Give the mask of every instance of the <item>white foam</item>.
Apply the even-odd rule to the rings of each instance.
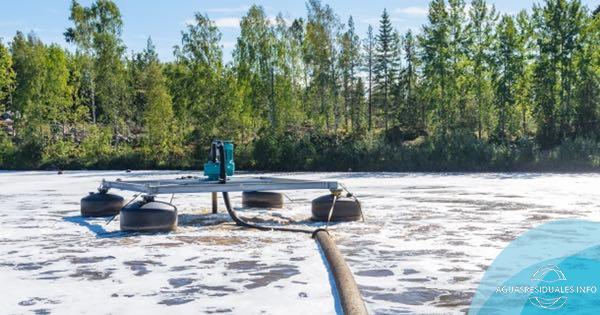
[[[173,201],[179,208],[181,223],[176,233],[126,236],[118,232],[118,220],[106,225],[104,219],[83,219],[79,218],[79,199],[96,187],[102,178],[173,178],[190,172],[155,172],[68,171],[61,175],[50,172],[0,172],[0,305],[4,313],[21,313],[44,309],[54,313],[116,313],[149,314],[170,312],[201,313],[229,310],[233,313],[304,314],[332,314],[336,312],[329,276],[316,245],[308,236],[286,233],[268,233],[238,228],[229,222],[223,208],[218,216],[208,215],[210,195],[177,195]],[[356,277],[369,308],[373,313],[402,311],[415,312],[458,313],[465,309],[485,268],[510,240],[529,228],[550,220],[574,217],[598,220],[600,175],[591,174],[427,174],[393,173],[300,173],[296,174],[268,174],[295,178],[340,180],[363,201],[367,221],[339,224],[332,227],[339,245]],[[242,213],[246,217],[256,216],[266,220],[281,217],[301,220],[310,216],[310,200],[327,192],[315,191],[292,191],[287,194],[297,202],[273,212],[255,210]],[[128,199],[133,193],[114,191]],[[233,204],[240,204],[239,194],[233,196]]]

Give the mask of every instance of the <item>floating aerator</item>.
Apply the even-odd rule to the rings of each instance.
[[[81,200],[81,212],[83,216],[115,216],[120,213],[120,230],[149,232],[172,231],[177,227],[177,208],[172,204],[154,200],[155,196],[168,194],[172,196],[178,193],[211,193],[213,201],[213,213],[217,213],[217,193],[222,193],[225,202],[232,218],[237,218],[229,201],[229,192],[242,192],[242,204],[247,207],[272,208],[283,208],[283,194],[275,191],[294,190],[323,189],[333,193],[312,200],[312,219],[316,221],[354,221],[362,218],[361,206],[357,199],[342,185],[335,181],[291,179],[257,176],[253,177],[245,176],[237,178],[232,177],[235,171],[234,154],[234,144],[230,141],[214,140],[211,145],[209,160],[204,165],[204,177],[191,176],[175,179],[116,180],[112,181],[103,180],[98,193],[92,193]],[[123,208],[123,198],[117,195],[107,194],[108,189],[117,189],[137,192],[136,197]],[[299,230],[295,228],[282,227],[263,227],[267,230]],[[135,201],[140,194],[144,194],[141,201]],[[343,196],[342,191],[348,193]]]

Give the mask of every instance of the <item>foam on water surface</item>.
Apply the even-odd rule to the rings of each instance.
[[[139,171],[131,173],[103,171],[68,171],[61,175],[50,172],[0,172],[0,306],[3,313],[72,313],[93,314],[116,313],[145,314],[165,313],[300,314],[335,314],[338,310],[327,270],[316,243],[305,235],[279,232],[268,233],[239,228],[231,223],[221,204],[219,215],[209,215],[210,194],[176,195],[173,202],[179,209],[179,226],[177,232],[165,234],[126,234],[119,231],[118,219],[108,224],[106,219],[84,219],[79,216],[79,199],[97,187],[102,178],[143,179],[199,175],[192,172]],[[596,174],[425,174],[403,173],[297,173],[268,175],[293,178],[339,180],[361,199],[367,221],[337,224],[332,227],[334,236],[356,278],[370,311],[375,314],[464,313],[487,266],[509,242],[525,231],[542,223],[563,218],[582,218],[598,220],[600,176]],[[310,214],[310,200],[328,192],[320,191],[289,191],[288,195],[295,201],[276,211],[240,210],[241,216],[254,217],[265,223],[288,223],[318,227],[306,221]],[[241,205],[240,194],[233,194],[232,203]],[[128,200],[133,193],[114,190]]]

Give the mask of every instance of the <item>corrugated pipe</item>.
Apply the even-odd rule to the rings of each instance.
[[[331,273],[334,279],[343,312],[346,315],[364,315],[368,314],[365,305],[353,276],[340,251],[326,229],[318,229],[314,231],[304,229],[300,229],[281,227],[270,227],[249,223],[240,218],[231,206],[229,196],[227,192],[223,192],[223,197],[226,208],[233,221],[238,225],[250,228],[258,229],[264,231],[271,231],[275,230],[280,231],[297,232],[311,234],[319,245],[327,261]]]
[[[325,256],[329,265],[329,268],[333,276],[338,292],[342,309],[345,315],[364,315],[368,313],[361,295],[352,273],[339,250],[326,229],[318,229],[313,234]]]

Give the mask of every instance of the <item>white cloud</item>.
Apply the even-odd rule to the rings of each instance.
[[[235,28],[239,27],[240,19],[241,18],[233,17],[226,17],[224,18],[218,18],[213,20],[213,21],[217,27],[224,28]],[[196,20],[194,18],[190,18],[183,21],[183,25],[187,26],[196,24]]]
[[[223,18],[218,18],[214,20],[215,25],[220,28],[238,28],[240,23],[240,18],[236,17],[225,17]]]
[[[414,16],[426,16],[428,13],[428,8],[425,7],[411,6],[410,7],[398,8],[394,10],[394,12],[400,14],[404,14]]]
[[[21,20],[6,20],[4,21],[0,21],[0,27],[18,27],[23,25],[25,23]]]
[[[249,10],[250,9],[250,5],[241,5],[243,6],[235,7],[226,7],[216,8],[212,8],[205,10],[206,12],[211,13],[234,13],[245,12]]]

